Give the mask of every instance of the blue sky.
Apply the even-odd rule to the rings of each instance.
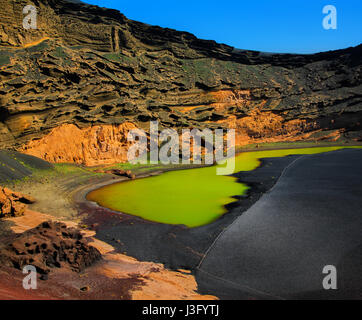
[[[274,52],[310,53],[344,48],[362,43],[362,0],[232,0],[219,1],[211,0],[155,0],[151,1],[137,0],[83,0],[86,2],[104,7],[117,9],[131,19],[151,24],[194,33],[198,38],[215,40],[238,48]],[[325,30],[322,25],[322,21],[325,16],[322,12],[322,8],[326,5],[334,5],[337,10],[337,30]]]

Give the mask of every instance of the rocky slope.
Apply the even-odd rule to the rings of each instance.
[[[0,148],[17,149],[53,162],[67,161],[88,164],[100,164],[123,160],[127,144],[124,137],[131,127],[147,128],[150,120],[159,120],[161,127],[186,128],[237,128],[237,145],[259,142],[309,139],[336,139],[343,137],[352,140],[362,140],[362,98],[362,45],[354,48],[311,55],[271,54],[237,49],[211,41],[201,40],[188,33],[148,25],[127,19],[120,12],[89,5],[58,0],[19,1],[1,0],[3,9],[0,13]],[[22,28],[23,6],[34,4],[38,10],[38,30],[26,30]]]

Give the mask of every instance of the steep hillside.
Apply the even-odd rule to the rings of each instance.
[[[128,143],[123,141],[128,129],[135,127],[147,128],[150,120],[159,120],[161,127],[186,128],[237,128],[237,145],[263,142],[308,139],[338,139],[342,137],[352,141],[362,139],[362,45],[354,48],[311,55],[271,54],[237,49],[211,41],[201,40],[188,33],[148,25],[128,19],[118,11],[59,0],[18,1],[1,0],[3,9],[0,13],[0,148],[17,149],[53,162],[106,163],[122,160]],[[23,7],[31,3],[38,8],[38,30],[26,30],[22,27]],[[73,137],[73,139],[59,139],[59,137]],[[117,139],[117,148],[111,148]]]

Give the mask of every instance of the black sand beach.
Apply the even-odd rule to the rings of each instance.
[[[222,298],[239,299],[254,297],[262,298],[307,299],[361,299],[362,271],[361,265],[362,249],[362,187],[361,183],[362,169],[362,150],[341,150],[335,152],[301,157],[289,166],[274,187],[224,231],[210,249],[198,269],[197,276],[199,288],[202,292],[212,292]],[[338,290],[323,290],[322,282],[326,275],[321,272],[326,265],[332,265],[337,268]]]

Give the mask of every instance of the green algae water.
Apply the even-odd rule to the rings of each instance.
[[[160,175],[109,185],[89,193],[87,199],[95,202],[102,206],[113,210],[140,217],[147,220],[168,224],[181,224],[191,227],[197,227],[211,223],[227,212],[225,206],[235,201],[233,196],[245,194],[249,186],[237,182],[237,178],[229,176],[222,176],[216,175],[216,166],[201,168],[167,172]],[[235,172],[255,170],[260,164],[260,159],[264,158],[279,157],[295,154],[314,154],[342,149],[346,147],[322,147],[318,148],[290,149],[244,152],[235,157]]]

